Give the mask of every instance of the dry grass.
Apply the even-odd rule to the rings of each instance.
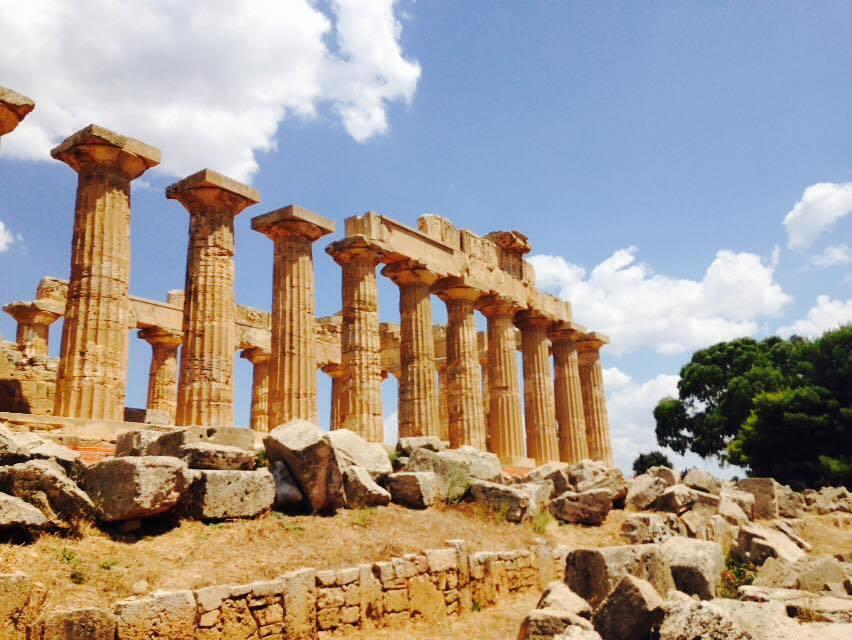
[[[271,513],[257,520],[208,525],[184,520],[177,528],[144,537],[114,537],[87,525],[78,539],[44,536],[31,545],[0,545],[0,573],[22,571],[47,587],[51,606],[109,605],[116,600],[132,595],[133,584],[145,579],[151,589],[197,588],[217,584],[236,584],[272,578],[299,567],[338,568],[380,560],[428,548],[442,547],[447,539],[465,539],[473,549],[503,550],[529,547],[536,538],[547,538],[555,544],[574,546],[605,546],[620,543],[618,532],[623,515],[613,511],[604,526],[596,528],[550,525],[541,535],[529,524],[517,525],[499,521],[499,516],[470,503],[416,511],[395,507],[339,512],[335,517],[285,516]]]

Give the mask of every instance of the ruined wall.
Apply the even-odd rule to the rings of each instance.
[[[19,350],[16,344],[0,340],[0,411],[46,415],[53,415],[58,359],[44,356],[28,357]]]

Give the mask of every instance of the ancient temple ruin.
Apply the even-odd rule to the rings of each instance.
[[[466,445],[495,452],[507,466],[526,467],[557,460],[572,462],[587,458],[613,463],[600,357],[607,338],[573,322],[571,304],[536,289],[534,269],[523,257],[532,249],[526,237],[517,231],[497,231],[481,237],[433,214],[420,217],[416,229],[374,212],[345,219],[343,235],[326,246],[325,253],[341,267],[342,279],[341,314],[318,319],[315,314],[314,258],[314,243],[335,233],[334,222],[293,204],[252,218],[252,229],[267,236],[273,243],[273,287],[270,312],[238,305],[234,292],[234,217],[261,200],[256,190],[206,168],[168,187],[165,196],[179,201],[190,215],[185,287],[156,302],[130,294],[130,183],[160,162],[160,150],[93,124],[67,138],[51,154],[79,174],[69,279],[45,278],[37,285],[33,301],[13,302],[3,308],[18,322],[16,345],[4,344],[0,353],[0,418],[21,424],[44,415],[78,433],[95,424],[99,433],[126,429],[129,419],[169,425],[233,426],[234,359],[237,352],[254,365],[250,428],[262,432],[296,418],[318,423],[317,375],[328,375],[332,382],[331,429],[347,428],[372,441],[384,441],[381,386],[388,374],[397,377],[399,437],[435,435],[455,447]],[[128,342],[132,332],[152,346],[147,405],[141,417],[125,410]],[[10,134],[35,105],[29,99],[0,87],[0,136]],[[400,287],[399,325],[379,322],[377,279],[378,270]],[[63,317],[59,362],[48,355],[50,324]],[[433,294],[446,305],[448,325],[435,326],[432,319]],[[476,312],[487,318],[487,332],[476,332]]]

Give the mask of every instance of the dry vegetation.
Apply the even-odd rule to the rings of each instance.
[[[271,513],[257,520],[206,525],[196,521],[184,521],[173,529],[139,538],[106,534],[93,527],[85,527],[77,540],[48,535],[29,545],[0,545],[0,573],[22,571],[47,587],[52,606],[79,606],[110,603],[133,594],[133,585],[144,579],[151,589],[197,588],[217,584],[236,584],[272,578],[299,567],[339,568],[441,546],[449,539],[465,539],[473,549],[503,550],[528,547],[537,537],[549,538],[554,544],[606,546],[619,543],[618,531],[624,515],[613,511],[603,527],[557,526],[553,521],[519,525],[502,522],[500,516],[469,503],[420,511],[407,510],[393,505],[386,508],[342,511],[333,517],[285,516]]]

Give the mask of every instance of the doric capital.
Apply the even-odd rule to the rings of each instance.
[[[51,151],[52,157],[65,163],[79,173],[97,169],[107,169],[116,171],[129,181],[137,178],[149,169],[159,164],[161,157],[160,150],[135,139],[118,134],[101,126],[92,124],[72,135]]]
[[[35,105],[32,100],[7,88],[0,86],[0,136],[5,135],[13,131],[26,116],[34,109]]]
[[[576,343],[581,337],[587,333],[586,328],[576,323],[570,322],[559,322],[550,327],[548,335],[552,342],[572,342]]]
[[[537,310],[529,309],[520,312],[515,317],[515,325],[522,329],[530,327],[537,328],[548,329],[555,324],[555,320],[551,317]]]
[[[438,276],[433,272],[429,270],[421,263],[415,260],[409,259],[392,263],[385,266],[382,270],[382,274],[390,279],[400,287],[408,285],[422,284],[431,285],[437,280]]]
[[[251,228],[273,239],[280,237],[299,237],[314,241],[335,231],[335,223],[329,219],[294,204],[251,218]]]
[[[486,235],[485,238],[492,241],[506,251],[514,254],[523,255],[530,252],[532,248],[527,236],[517,231],[495,231]]]
[[[15,302],[4,305],[3,310],[20,324],[25,325],[44,325],[48,326],[57,320],[62,315],[61,311],[57,308],[57,302],[37,300],[30,302]]]
[[[491,294],[481,297],[477,300],[476,307],[481,313],[487,317],[494,317],[505,316],[512,317],[522,309],[519,303],[513,298],[498,294]]]
[[[445,302],[456,300],[463,300],[472,302],[476,302],[481,296],[481,291],[465,284],[461,278],[455,277],[447,277],[436,281],[432,287],[432,292]]]
[[[321,367],[322,371],[326,373],[330,377],[334,379],[341,379],[345,377],[347,373],[347,370],[342,363],[328,363]]]
[[[609,343],[609,338],[605,335],[597,332],[583,333],[577,340],[577,349],[580,354],[597,354],[602,347]]]
[[[359,235],[348,237],[338,241],[332,242],[326,249],[326,253],[331,256],[334,261],[341,266],[348,263],[356,261],[372,262],[374,266],[384,261],[385,257],[384,252],[370,242],[364,237]]]
[[[271,353],[258,347],[248,349],[244,350],[240,353],[240,357],[246,359],[254,365],[267,363],[271,358]]]
[[[247,207],[260,202],[260,195],[258,191],[246,185],[208,169],[203,169],[166,188],[166,195],[167,199],[175,199],[182,203],[186,209],[193,213],[196,209],[201,210],[213,209],[229,213],[235,216]]]
[[[168,329],[160,327],[148,327],[137,331],[137,337],[146,341],[153,346],[158,345],[168,346],[176,348],[182,344],[183,333],[180,331]]]

